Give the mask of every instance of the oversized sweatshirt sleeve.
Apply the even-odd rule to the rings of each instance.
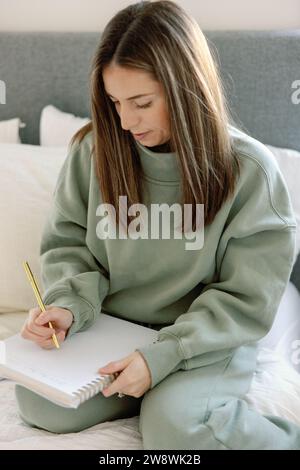
[[[228,216],[215,253],[216,267],[216,281],[206,285],[197,298],[193,301],[188,310],[177,317],[175,323],[158,331],[157,341],[139,349],[151,371],[151,389],[168,375],[180,369],[186,370],[207,365],[227,358],[241,345],[257,341],[267,334],[273,323],[278,307],[291,273],[295,256],[295,239],[296,223],[292,209],[288,192],[279,169],[271,161],[268,174],[258,161],[254,159],[248,161],[249,173],[241,178],[234,199],[228,203]]]
[[[68,332],[68,337],[80,330],[84,330],[91,326],[100,311],[102,302],[108,291],[109,281],[104,269],[88,248],[86,242],[88,202],[91,165],[90,146],[85,139],[79,144],[75,144],[71,147],[58,177],[49,214],[42,235],[40,250],[40,257],[42,280],[44,291],[43,300],[44,304],[53,305],[68,309],[73,313],[74,321]]]

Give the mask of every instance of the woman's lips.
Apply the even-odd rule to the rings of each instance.
[[[146,131],[148,132],[137,134],[133,134],[136,139],[140,139],[144,138],[144,136],[148,134],[150,131]]]

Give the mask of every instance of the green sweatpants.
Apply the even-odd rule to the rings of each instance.
[[[20,386],[16,386],[16,396],[21,418],[30,425],[56,433],[76,432],[105,421],[134,416],[140,414],[139,427],[142,436],[144,449],[181,449],[185,450],[192,449],[202,450],[207,449],[300,449],[300,427],[290,421],[273,416],[264,416],[250,409],[243,397],[248,392],[256,365],[257,348],[256,344],[242,346],[235,350],[231,357],[210,365],[195,368],[186,371],[180,370],[171,374],[140,398],[128,397],[119,398],[116,394],[106,399],[101,393],[83,404],[77,409],[62,408]]]

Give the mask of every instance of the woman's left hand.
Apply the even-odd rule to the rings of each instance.
[[[97,371],[102,375],[119,372],[118,377],[108,386],[104,388],[102,392],[105,397],[108,397],[116,393],[121,393],[138,398],[142,396],[146,391],[150,389],[151,383],[151,375],[149,369],[145,360],[140,352],[136,351],[135,352],[118,361],[111,362]]]

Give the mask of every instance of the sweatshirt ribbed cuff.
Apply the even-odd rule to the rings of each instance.
[[[150,390],[171,373],[183,368],[183,364],[186,362],[183,358],[183,354],[179,340],[174,335],[165,335],[161,340],[141,348],[136,349],[135,351],[139,351],[143,356],[149,368],[151,375],[151,383]]]
[[[67,309],[71,311],[73,315],[73,322],[67,333],[68,338],[78,331],[82,331],[90,327],[94,321],[96,317],[97,311],[90,303],[81,297],[75,294],[65,291],[67,292],[60,292],[51,294],[43,299],[44,304],[51,305]]]

